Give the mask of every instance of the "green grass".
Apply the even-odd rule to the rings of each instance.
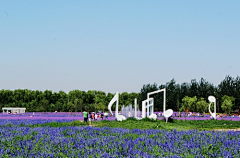
[[[233,129],[240,128],[240,121],[235,121],[215,120],[196,120],[192,121],[176,120],[170,123],[170,122],[167,123],[163,120],[156,120],[156,121],[149,119],[144,119],[139,121],[134,119],[129,119],[121,122],[115,121],[96,121],[92,123],[94,126],[99,127],[105,127],[103,126],[109,127],[113,127],[133,129],[165,129],[169,130],[173,129],[180,130],[188,130],[192,129],[203,130],[224,129]]]
[[[89,125],[89,123],[84,123],[78,120],[74,120],[76,121],[68,122],[60,122],[62,123],[56,122],[51,122],[43,124],[25,125],[28,127],[44,127],[48,126],[53,127],[58,127],[73,126],[80,126]],[[23,124],[22,126],[24,126]]]
[[[174,129],[179,130],[188,130],[192,129],[203,130],[226,129],[233,129],[240,128],[240,121],[236,121],[218,120],[194,120],[190,121],[178,120],[173,120],[173,122],[169,122],[167,123],[163,120],[156,120],[156,121],[146,118],[140,121],[132,118],[126,120],[121,122],[117,121],[109,121],[105,120],[101,121],[92,121],[92,125],[96,127],[109,127],[118,128],[139,129],[165,129],[170,130]],[[44,124],[26,125],[29,127],[43,127],[47,126],[54,127],[75,126],[82,126],[89,125],[89,123],[84,123],[78,120],[71,122],[64,122],[60,123],[56,122],[52,122]]]

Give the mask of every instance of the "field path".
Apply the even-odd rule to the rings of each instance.
[[[240,131],[240,128],[236,128],[238,129],[215,129],[212,131]]]

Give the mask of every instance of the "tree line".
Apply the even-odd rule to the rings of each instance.
[[[166,88],[166,94],[167,96],[166,101],[166,105],[168,109],[172,109],[175,111],[183,111],[187,110],[196,111],[208,111],[208,104],[209,106],[208,97],[211,96],[215,96],[216,100],[217,112],[225,112],[229,113],[234,110],[238,110],[240,107],[240,77],[238,76],[234,78],[230,76],[226,76],[223,81],[221,81],[219,85],[215,86],[211,83],[202,78],[198,82],[196,79],[192,79],[190,83],[185,82],[180,84],[173,79],[165,84],[157,85],[156,83],[152,84],[143,85],[143,86],[139,95],[139,100],[145,100],[147,97],[147,93],[157,90],[161,89]],[[154,97],[154,105],[155,111],[163,111],[163,93],[154,95],[149,97]]]
[[[208,96],[212,95],[216,97],[217,101],[217,112],[228,112],[232,110],[236,110],[240,108],[240,77],[234,78],[230,76],[226,76],[220,84],[216,86],[202,78],[198,82],[196,79],[192,79],[190,83],[185,82],[180,84],[173,79],[165,84],[157,85],[156,83],[143,85],[139,93],[130,93],[124,92],[119,94],[119,110],[124,105],[134,104],[134,99],[137,98],[140,111],[142,102],[147,98],[147,93],[161,89],[166,88],[166,103],[167,109],[172,109],[175,111],[183,111],[187,109],[194,111],[207,111],[208,103]],[[103,111],[107,110],[108,103],[109,103],[115,94],[91,90],[88,91],[74,90],[67,93],[63,91],[55,92],[48,90],[43,91],[23,89],[18,89],[14,90],[0,90],[0,106],[2,111],[2,107],[25,107],[28,112],[44,112],[48,111],[50,112],[57,111],[68,112],[95,111]],[[154,97],[154,111],[163,111],[163,93],[158,93],[149,97]],[[115,109],[114,104],[112,109]]]
[[[108,104],[115,95],[111,93],[106,93],[102,91],[92,91],[90,90],[86,92],[79,90],[74,90],[67,93],[63,91],[56,92],[52,92],[51,90],[40,91],[36,90],[20,89],[14,90],[0,90],[0,105],[2,111],[2,107],[25,107],[27,112],[52,112],[56,111],[61,112],[81,112],[85,110],[88,111],[103,111],[107,110]],[[133,104],[134,98],[138,98],[139,93],[130,93],[124,92],[119,95],[120,100],[119,101],[119,105],[126,105]]]

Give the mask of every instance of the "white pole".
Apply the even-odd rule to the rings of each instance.
[[[163,102],[164,106],[163,111],[163,113],[165,113],[166,107],[166,89],[164,88],[163,92],[164,90],[164,96],[163,100],[164,98]]]
[[[118,104],[119,99],[118,96],[119,98],[118,92],[116,92],[117,96],[116,106],[115,113],[115,118],[117,118],[118,114],[118,106],[119,102]]]
[[[137,99],[136,97],[134,101],[135,109],[135,116],[134,116],[136,119],[137,115]]]
[[[142,101],[142,118],[145,118],[146,116],[146,106],[144,105],[146,105],[145,101]]]
[[[215,120],[217,115],[216,112],[216,98],[214,104],[214,108],[215,118],[214,118]]]
[[[149,117],[149,99],[147,99],[147,117]]]

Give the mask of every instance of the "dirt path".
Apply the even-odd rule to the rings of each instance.
[[[212,131],[240,131],[240,128],[236,128],[238,129],[215,129]]]

